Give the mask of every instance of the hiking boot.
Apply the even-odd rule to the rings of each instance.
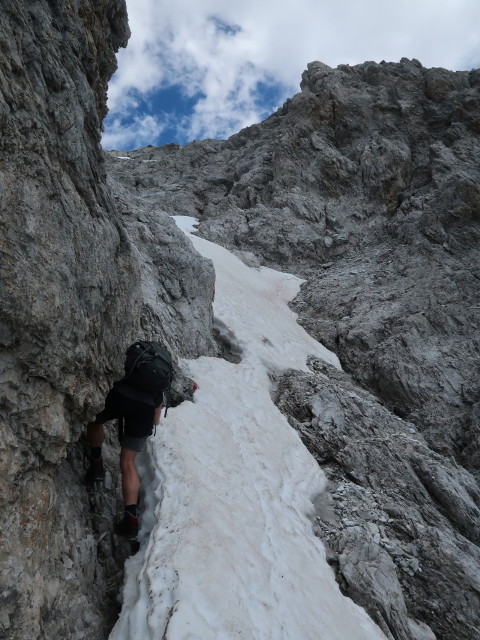
[[[123,518],[116,524],[115,528],[115,532],[119,535],[129,540],[135,539],[138,533],[139,526],[138,519],[127,512],[125,512]]]
[[[105,475],[105,471],[102,458],[98,459],[92,459],[90,466],[86,473],[85,480],[85,484],[92,484],[96,482],[103,482]]]

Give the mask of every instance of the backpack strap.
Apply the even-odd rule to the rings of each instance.
[[[148,350],[150,348],[146,345],[137,357],[134,362],[127,374],[127,376],[131,374],[134,370],[136,366],[139,361]],[[141,348],[142,344],[138,343]]]
[[[169,389],[163,392],[164,397],[165,401],[165,410],[164,417],[168,416],[167,415],[167,412],[170,405],[169,400],[170,400],[169,395]]]
[[[173,369],[170,374],[170,377],[168,385],[163,392],[164,397],[165,401],[165,410],[164,417],[168,416],[167,415],[167,412],[170,405],[170,393],[171,385],[173,377]]]

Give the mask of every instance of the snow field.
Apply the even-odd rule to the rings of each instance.
[[[140,470],[145,493],[141,551],[127,562],[123,609],[110,640],[156,639],[177,640],[229,640],[235,638],[257,640],[384,640],[384,636],[360,607],[341,595],[319,539],[313,535],[309,515],[313,513],[312,499],[325,489],[325,477],[296,434],[271,400],[269,370],[281,371],[287,368],[306,370],[305,359],[311,353],[339,367],[337,358],[304,332],[285,303],[297,293],[301,280],[269,269],[250,269],[223,248],[190,235],[198,251],[213,260],[217,274],[215,314],[234,333],[244,353],[240,364],[207,357],[182,362],[182,366],[199,385],[194,402],[186,402],[169,412],[154,437],[150,437]],[[177,220],[187,234],[192,228],[192,219]]]

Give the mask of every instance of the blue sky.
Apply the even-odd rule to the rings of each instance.
[[[126,0],[132,34],[128,46],[118,54],[118,69],[109,86],[109,114],[104,123],[103,147],[107,149],[127,150],[151,144],[158,145],[175,142],[183,145],[194,139],[224,138],[255,122],[261,121],[299,90],[301,74],[309,62],[319,60],[334,67],[341,63],[356,64],[369,60],[399,61],[401,57],[418,58],[425,67],[439,66],[454,70],[480,67],[480,2],[475,0],[274,0],[150,0]]]

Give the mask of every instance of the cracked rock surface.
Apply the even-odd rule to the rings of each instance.
[[[113,523],[122,507],[118,473],[118,448],[112,428],[105,449],[108,482],[102,495],[90,494],[83,484],[85,465],[82,435],[86,423],[94,418],[112,381],[122,376],[124,350],[135,338],[148,337],[168,343],[176,358],[216,352],[212,331],[211,304],[214,275],[211,265],[197,254],[171,221],[154,222],[145,215],[138,219],[135,208],[125,209],[118,193],[114,202],[106,180],[104,157],[100,145],[101,122],[106,113],[106,84],[116,67],[115,52],[128,41],[129,32],[124,0],[83,0],[77,3],[48,0],[2,0],[0,11],[0,425],[0,508],[3,516],[0,534],[0,637],[5,640],[34,638],[106,639],[116,617],[124,561],[130,550],[113,534]],[[175,403],[191,393],[191,384],[178,372]]]
[[[326,544],[329,561],[344,592],[366,608],[389,638],[414,640],[419,637],[418,624],[430,626],[437,638],[479,639],[480,555],[478,532],[480,523],[480,491],[474,477],[453,460],[433,451],[416,427],[391,413],[369,393],[359,388],[346,373],[336,371],[320,362],[311,360],[312,375],[289,371],[279,380],[277,391],[277,403],[325,472],[329,480],[328,492],[317,499],[314,529]]]

